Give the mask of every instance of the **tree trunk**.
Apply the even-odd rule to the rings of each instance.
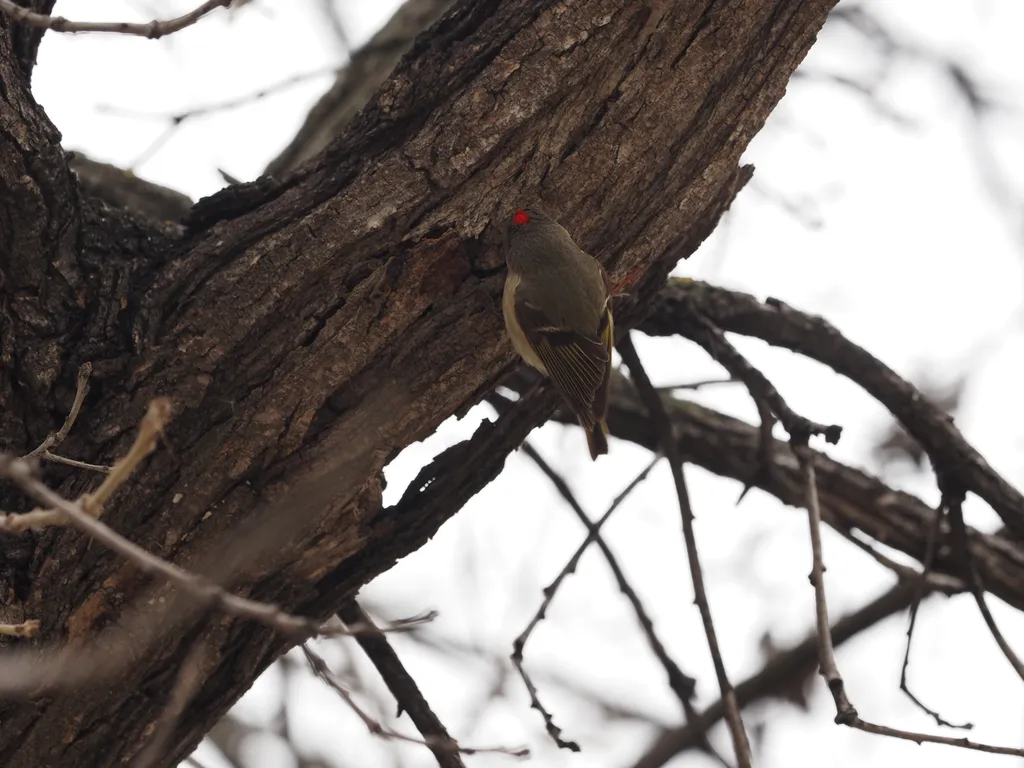
[[[166,442],[116,496],[103,514],[105,523],[164,558],[229,582],[235,591],[324,619],[363,584],[418,547],[499,471],[508,452],[554,411],[556,399],[546,390],[524,398],[513,411],[429,465],[396,507],[381,506],[382,469],[393,456],[484,396],[514,362],[500,320],[500,222],[519,202],[541,199],[618,280],[635,276],[636,305],[623,314],[623,327],[640,318],[670,267],[697,248],[750,174],[737,160],[782,94],[833,4],[832,0],[619,1],[479,0],[457,4],[418,40],[387,83],[327,151],[279,184],[268,179],[227,189],[198,203],[182,226],[147,222],[80,194],[53,127],[29,94],[21,39],[0,19],[0,361],[0,441],[6,451],[24,454],[60,425],[70,405],[79,364],[93,362],[91,393],[62,452],[79,459],[108,463],[126,450],[150,399],[167,394],[176,410]],[[101,683],[0,703],[0,763],[11,768],[118,766],[145,745],[183,659],[198,638],[210,646],[203,685],[186,710],[159,765],[170,766],[187,754],[265,667],[295,642],[259,625],[200,610],[75,530],[50,529],[1,539],[5,616],[40,619],[40,643],[116,650],[121,663]],[[46,465],[45,479],[69,496],[96,482],[82,471]],[[5,487],[0,507],[25,510],[29,502]]]

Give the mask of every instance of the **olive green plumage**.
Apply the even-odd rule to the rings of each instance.
[[[505,234],[505,252],[508,271],[503,297],[503,311],[506,327],[514,348],[527,363],[552,380],[586,432],[591,455],[595,459],[608,451],[606,417],[614,332],[607,276],[599,263],[575,244],[566,230],[552,218],[536,208],[518,209],[509,220]]]

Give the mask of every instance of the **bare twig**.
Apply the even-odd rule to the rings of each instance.
[[[109,466],[95,464],[77,460],[54,454],[48,451],[44,451],[38,458],[78,468],[106,474],[112,471]]]
[[[619,351],[630,372],[638,393],[648,412],[652,428],[658,435],[660,444],[670,464],[676,489],[695,599],[699,609],[722,696],[726,707],[726,715],[739,768],[751,768],[751,751],[733,688],[727,677],[709,607],[693,529],[693,513],[690,505],[682,464],[670,421],[660,396],[654,389],[627,332],[618,344]]]
[[[79,461],[54,454],[51,449],[58,447],[68,436],[80,412],[83,403],[88,391],[88,382],[92,369],[91,362],[86,362],[80,368],[77,374],[75,396],[71,407],[62,427],[55,433],[50,433],[39,446],[22,458],[28,458],[34,457],[85,469],[106,473],[110,471],[110,467]]]
[[[157,121],[165,123],[164,127],[149,144],[134,159],[128,166],[134,170],[150,159],[162,148],[166,145],[182,125],[191,120],[232,110],[249,105],[310,80],[339,72],[339,67],[328,67],[294,75],[244,95],[175,112],[147,112],[100,104],[97,108],[101,113],[127,118]],[[221,175],[229,185],[242,183],[222,170]]]
[[[147,23],[71,21],[63,17],[40,14],[18,5],[11,0],[0,0],[0,10],[17,22],[36,28],[64,33],[106,32],[144,37],[150,39],[157,39],[179,31],[192,25],[217,8],[229,6],[234,0],[208,0],[190,12],[175,18],[163,21],[155,20]]]
[[[589,532],[596,532],[594,540],[605,558],[620,590],[632,606],[642,629],[655,656],[665,669],[670,687],[680,703],[689,721],[698,719],[699,715],[692,701],[697,680],[683,672],[670,656],[655,632],[653,623],[638,595],[629,583],[616,558],[603,538],[595,531],[596,525],[587,515],[563,477],[555,471],[531,444],[525,442],[522,449],[550,480]],[[708,740],[701,747],[724,765],[729,765],[714,749]],[[645,478],[662,457],[657,454],[638,477]],[[635,480],[627,489],[631,490],[637,485]]]
[[[821,515],[817,492],[813,455],[805,444],[794,447],[805,474],[806,486],[806,506],[808,513],[812,554],[812,569],[810,580],[814,588],[816,624],[820,673],[831,693],[837,709],[836,723],[848,724],[857,718],[856,710],[847,698],[844,682],[837,667],[831,634],[824,583],[824,567],[820,532],[821,526]]]
[[[354,630],[341,627],[325,627],[320,621],[285,613],[277,605],[241,597],[230,593],[211,581],[156,556],[123,537],[87,512],[81,504],[68,501],[31,476],[28,465],[18,459],[5,463],[0,460],[0,473],[9,477],[31,495],[49,507],[46,511],[55,511],[65,516],[68,523],[134,563],[143,573],[160,575],[190,595],[201,605],[212,605],[231,615],[254,620],[289,635],[302,637],[312,635],[330,636],[351,635],[358,631],[376,631],[375,627],[364,627]],[[434,613],[396,623],[384,631],[404,630],[433,619]],[[8,527],[1,524],[15,515],[0,519],[0,530]]]
[[[458,751],[443,746],[456,743],[440,720],[428,704],[416,683],[383,633],[365,632],[357,635],[356,640],[376,668],[398,704],[399,715],[402,711],[407,712],[437,760],[440,768],[464,768],[464,764]],[[348,626],[373,626],[373,622],[355,600],[351,599],[345,602],[338,611],[338,618]]]
[[[159,760],[166,744],[185,708],[198,691],[202,684],[205,664],[209,649],[203,641],[197,641],[190,650],[182,664],[164,710],[154,727],[153,736],[132,763],[132,768],[148,768]]]
[[[1024,757],[1024,748],[1006,747],[986,744],[973,741],[966,738],[955,738],[896,729],[886,726],[863,721],[858,717],[848,724],[854,728],[865,732],[913,742],[918,744],[929,743],[952,746],[974,751],[1012,756]]]
[[[7,476],[45,507],[25,514],[0,514],[0,531],[18,532],[30,527],[58,524],[69,524],[131,561],[145,573],[160,575],[193,597],[199,604],[215,606],[232,615],[252,619],[290,635],[301,637],[313,635],[349,635],[354,632],[343,627],[327,628],[319,621],[285,613],[278,606],[233,595],[208,579],[190,572],[156,556],[117,533],[98,519],[102,506],[129,476],[142,459],[152,451],[160,434],[170,415],[170,402],[165,398],[158,398],[152,402],[140,426],[139,433],[128,454],[117,462],[96,492],[85,494],[76,502],[67,500],[33,477],[30,465],[24,460],[0,455],[0,476]],[[433,618],[432,614],[396,624],[389,629],[405,629]],[[372,627],[363,627],[359,631],[377,630]]]
[[[808,635],[798,644],[771,657],[759,671],[736,686],[736,696],[741,707],[769,698],[786,696],[786,692],[802,686],[816,672],[817,644],[817,631],[812,628]],[[725,716],[725,704],[719,699],[706,708],[697,722],[692,722],[664,733],[632,768],[660,768],[673,759],[675,755],[698,746],[708,731]],[[862,607],[838,620],[833,626],[831,632],[837,646],[873,627],[886,618],[907,609],[913,599],[916,585],[907,582],[898,584]]]
[[[973,724],[969,722],[961,723],[952,723],[941,716],[939,712],[925,705],[923,701],[909,689],[908,674],[912,641],[921,599],[925,590],[925,582],[928,577],[935,576],[931,571],[934,561],[942,519],[941,513],[936,513],[933,523],[929,529],[922,566],[923,570],[919,579],[914,602],[910,608],[904,656],[902,663],[899,688],[916,706],[935,720],[937,725],[965,730],[973,729]]]
[[[103,510],[103,506],[113,494],[130,476],[141,461],[155,449],[158,437],[162,436],[163,431],[171,416],[171,401],[167,398],[156,398],[150,403],[147,413],[141,422],[139,432],[128,453],[114,464],[109,474],[94,492],[83,494],[80,501],[83,510],[92,517],[99,518]]]
[[[141,423],[136,439],[128,453],[117,462],[95,492],[83,494],[77,501],[72,503],[54,494],[61,502],[72,505],[89,515],[98,518],[102,512],[102,506],[110,497],[128,478],[139,464],[155,447],[157,438],[170,418],[171,410],[170,399],[158,398],[152,401]],[[0,515],[0,531],[15,533],[34,528],[41,528],[51,525],[62,525],[68,522],[67,516],[59,505],[53,504],[44,509],[36,509],[26,513],[11,515]],[[24,461],[7,459],[6,474],[17,480],[15,472],[44,489],[42,484],[34,480]]]
[[[40,445],[23,458],[28,458],[39,456],[60,445],[67,437],[77,418],[88,391],[88,381],[92,371],[92,362],[85,362],[79,369],[76,379],[76,391],[72,405],[64,422],[58,432],[49,434]]]
[[[838,443],[843,427],[817,423],[798,414],[791,408],[772,383],[733,346],[721,329],[705,316],[697,314],[694,318],[692,329],[689,324],[685,327],[691,331],[685,335],[702,347],[734,377],[744,383],[755,402],[765,403],[785,429],[794,443],[806,443],[813,435],[823,435],[828,443]]]
[[[940,474],[939,481],[943,499],[943,506],[948,510],[954,547],[972,594],[985,623],[998,646],[1019,677],[1024,681],[1024,665],[1003,635],[989,610],[980,576],[968,549],[966,529],[962,508],[965,492],[949,482]]]
[[[736,502],[737,507],[752,487],[760,485],[771,484],[774,479],[773,474],[775,467],[773,452],[775,445],[773,431],[776,419],[769,405],[763,400],[753,397],[760,419],[758,430],[759,437],[757,455],[757,461],[749,480],[745,482]]]
[[[103,505],[128,478],[142,460],[156,448],[156,440],[170,419],[171,409],[170,399],[158,398],[151,402],[141,423],[137,437],[128,453],[113,466],[100,486],[95,492],[83,494],[75,504],[88,514],[97,518],[101,515]],[[15,533],[32,528],[39,528],[67,523],[67,517],[57,506],[45,509],[37,509],[27,513],[0,517],[0,529]]]
[[[834,529],[881,565],[890,570],[902,581],[906,581],[919,585],[919,591],[922,596],[927,592],[940,592],[950,596],[967,591],[967,585],[962,579],[946,574],[933,572],[929,570],[919,571],[913,567],[899,563],[881,552],[871,544],[860,539],[852,531],[839,527]]]
[[[432,747],[436,747],[468,755],[487,753],[495,753],[518,757],[528,756],[529,751],[523,748],[487,747],[466,747],[449,738],[441,739],[434,736],[419,738],[404,735],[386,727],[372,717],[355,702],[354,698],[332,671],[323,658],[311,649],[307,643],[303,643],[302,649],[308,663],[315,675],[332,688],[363,722],[371,733],[385,738]]]
[[[865,732],[919,743],[935,743],[995,754],[1024,756],[1024,748],[1003,747],[974,742],[965,738],[954,738],[908,731],[865,721],[859,717],[856,709],[848,699],[844,682],[836,665],[834,647],[829,627],[823,580],[824,569],[820,537],[821,514],[818,499],[814,467],[813,454],[807,446],[796,446],[805,475],[807,503],[811,533],[813,565],[811,579],[815,592],[817,638],[820,673],[828,685],[836,710],[835,722]]]
[[[34,637],[38,635],[40,624],[39,620],[33,619],[14,624],[0,624],[0,636],[25,637]]]
[[[696,684],[695,679],[685,674],[671,658],[656,634],[653,624],[640,599],[626,578],[614,554],[599,532],[596,523],[590,520],[566,482],[529,443],[524,443],[522,450],[541,470],[550,480],[588,531],[594,533],[593,541],[601,551],[611,570],[619,588],[629,601],[635,611],[639,623],[655,655],[667,673],[670,687],[680,702],[685,705],[692,698]],[[641,480],[647,476],[661,457],[657,455],[638,476]],[[629,485],[629,491],[636,487],[637,480]]]
[[[695,391],[709,387],[720,385],[739,383],[739,379],[732,377],[724,378],[704,379],[691,382],[655,387],[658,392],[669,392],[683,390]]]
[[[904,657],[901,668],[899,687],[915,706],[934,719],[937,725],[956,729],[969,730],[973,728],[973,723],[954,723],[942,717],[939,712],[930,708],[909,689],[908,678],[911,646],[919,608],[924,595],[939,591],[949,596],[969,590],[967,584],[961,579],[945,574],[934,573],[931,569],[933,563],[938,530],[942,517],[937,514],[929,535],[921,571],[896,562],[880,552],[868,542],[861,541],[852,531],[841,528],[837,529],[845,538],[895,574],[902,581],[915,585],[915,598],[910,607]]]
[[[179,125],[191,119],[232,110],[249,105],[255,102],[308,81],[331,74],[337,74],[339,67],[331,66],[293,75],[243,95],[174,112],[148,112],[104,104],[98,105],[97,110],[101,113],[125,118],[172,123]]]
[[[539,700],[536,687],[523,665],[523,652],[526,643],[539,622],[545,618],[547,609],[565,578],[574,572],[587,548],[599,538],[600,529],[628,496],[647,476],[661,457],[657,455],[654,460],[621,491],[603,515],[595,522],[589,525],[587,536],[551,584],[543,590],[544,599],[537,611],[522,633],[513,642],[512,662],[523,680],[531,699],[531,706],[539,711],[544,719],[546,730],[559,747],[573,751],[579,751],[579,745],[575,742],[561,739],[561,729],[554,724],[552,716],[543,706]]]

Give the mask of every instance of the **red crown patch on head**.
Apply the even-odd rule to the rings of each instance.
[[[513,216],[513,223],[516,225],[522,225],[527,223],[530,221],[530,217],[528,213],[524,210],[518,210]]]

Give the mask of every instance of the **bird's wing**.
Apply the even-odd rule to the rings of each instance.
[[[610,373],[611,331],[610,314],[606,309],[607,321],[603,319],[599,333],[591,336],[554,326],[541,310],[521,299],[516,299],[515,306],[517,319],[533,351],[543,363],[548,375],[566,399],[584,426],[592,427],[604,416],[603,407],[599,412],[596,408],[598,397],[606,404],[607,379]]]
[[[611,352],[614,346],[614,325],[612,313],[610,307],[610,302],[606,302],[599,332],[602,345],[606,349],[607,359],[604,369],[602,382],[595,393],[592,411],[595,422],[603,421],[606,417],[610,387],[611,363]]]

